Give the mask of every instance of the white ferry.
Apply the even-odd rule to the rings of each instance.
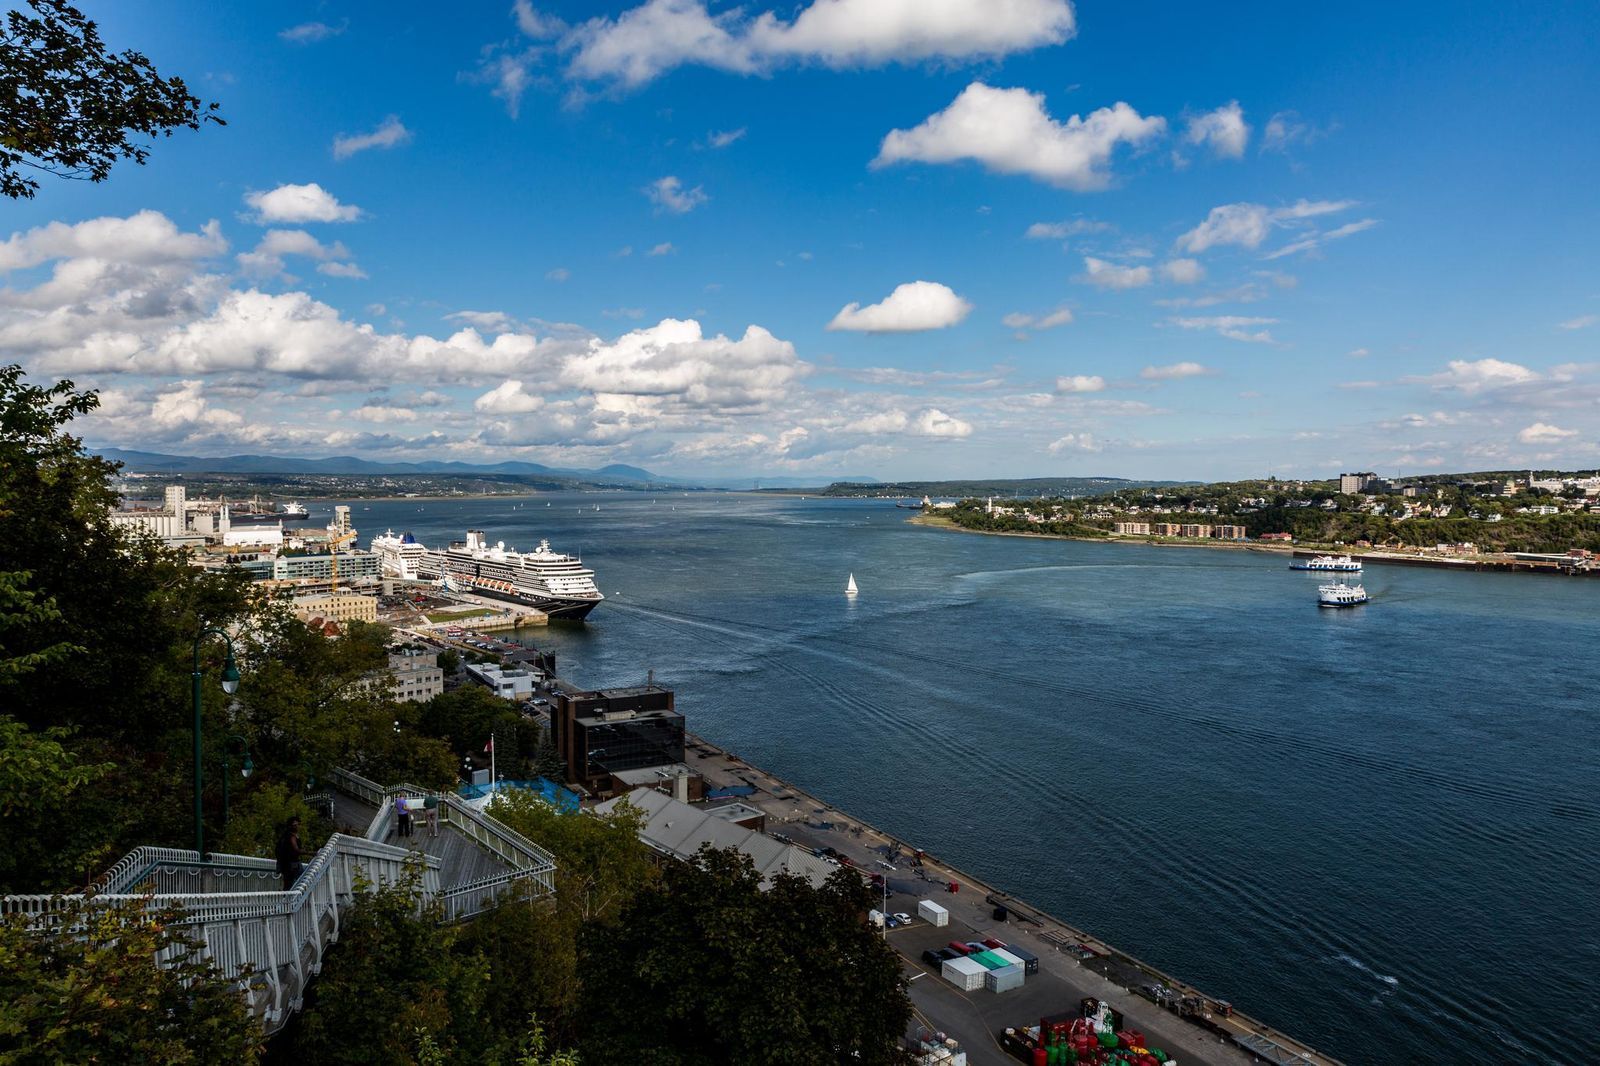
[[[1294,570],[1333,572],[1360,572],[1363,568],[1362,562],[1348,554],[1339,556],[1329,555],[1319,555],[1308,560],[1298,559],[1291,562],[1290,568]]]
[[[541,540],[536,551],[521,554],[499,542],[490,547],[482,530],[468,530],[466,542],[455,542],[443,551],[424,551],[418,566],[421,577],[434,578],[455,589],[532,606],[557,619],[582,620],[604,599],[596,584],[594,572],[584,567],[579,558],[551,551],[547,540]]]
[[[397,536],[391,529],[371,540],[370,549],[378,558],[380,569],[383,575],[408,580],[417,580],[421,577],[422,561],[428,550],[417,541],[409,531]]]
[[[1357,606],[1368,602],[1368,596],[1363,585],[1350,585],[1341,581],[1318,587],[1318,603],[1320,607],[1339,608]]]

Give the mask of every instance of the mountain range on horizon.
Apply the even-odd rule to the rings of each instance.
[[[217,457],[188,456],[109,447],[90,448],[106,459],[121,462],[128,471],[139,473],[209,474],[302,474],[374,476],[438,475],[468,477],[547,477],[618,486],[672,486],[735,489],[806,487],[843,482],[877,484],[879,479],[866,476],[835,476],[808,478],[791,476],[693,477],[670,477],[625,464],[612,464],[596,469],[559,468],[517,459],[482,465],[458,461],[382,462],[348,455],[317,458],[248,454]]]

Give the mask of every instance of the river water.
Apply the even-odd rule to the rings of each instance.
[[[1316,608],[1317,575],[1290,572],[1282,555],[972,535],[919,527],[887,502],[689,494],[562,493],[516,500],[350,502],[363,541],[391,526],[435,547],[476,527],[525,551],[547,536],[555,549],[582,553],[608,597],[586,624],[529,631],[529,642],[556,652],[563,678],[594,688],[643,682],[648,669],[674,690],[691,729],[837,805],[1350,1062],[1535,1058],[1574,1062],[1600,1049],[1600,672],[1600,582],[1375,566],[1363,576],[1373,602],[1346,612]],[[852,571],[862,591],[853,601],[842,593]]]

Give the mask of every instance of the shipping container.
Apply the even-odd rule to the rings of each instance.
[[[984,966],[986,970],[995,970],[1010,964],[988,949],[980,952],[974,952],[969,956]]]
[[[1039,971],[1039,957],[1024,948],[1013,943],[1005,946],[1004,951],[1014,956],[1022,962],[1028,975],[1036,975]]]
[[[947,909],[931,900],[925,899],[918,902],[918,916],[927,921],[935,927],[942,927],[948,925],[949,917]]]
[[[982,966],[968,958],[963,957],[949,960],[944,963],[941,973],[944,978],[957,987],[965,991],[975,991],[984,988],[986,971]]]
[[[990,992],[1001,993],[1023,987],[1025,976],[1023,968],[1020,964],[1013,964],[989,971],[985,975],[985,986]]]
[[[953,951],[963,956],[970,954],[970,950],[964,942],[952,941],[946,945],[948,949]]]

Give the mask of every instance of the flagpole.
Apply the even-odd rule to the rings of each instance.
[[[492,730],[490,741],[491,767],[491,793],[497,792],[497,776],[495,768],[495,763],[496,755],[494,741],[495,738]]]

